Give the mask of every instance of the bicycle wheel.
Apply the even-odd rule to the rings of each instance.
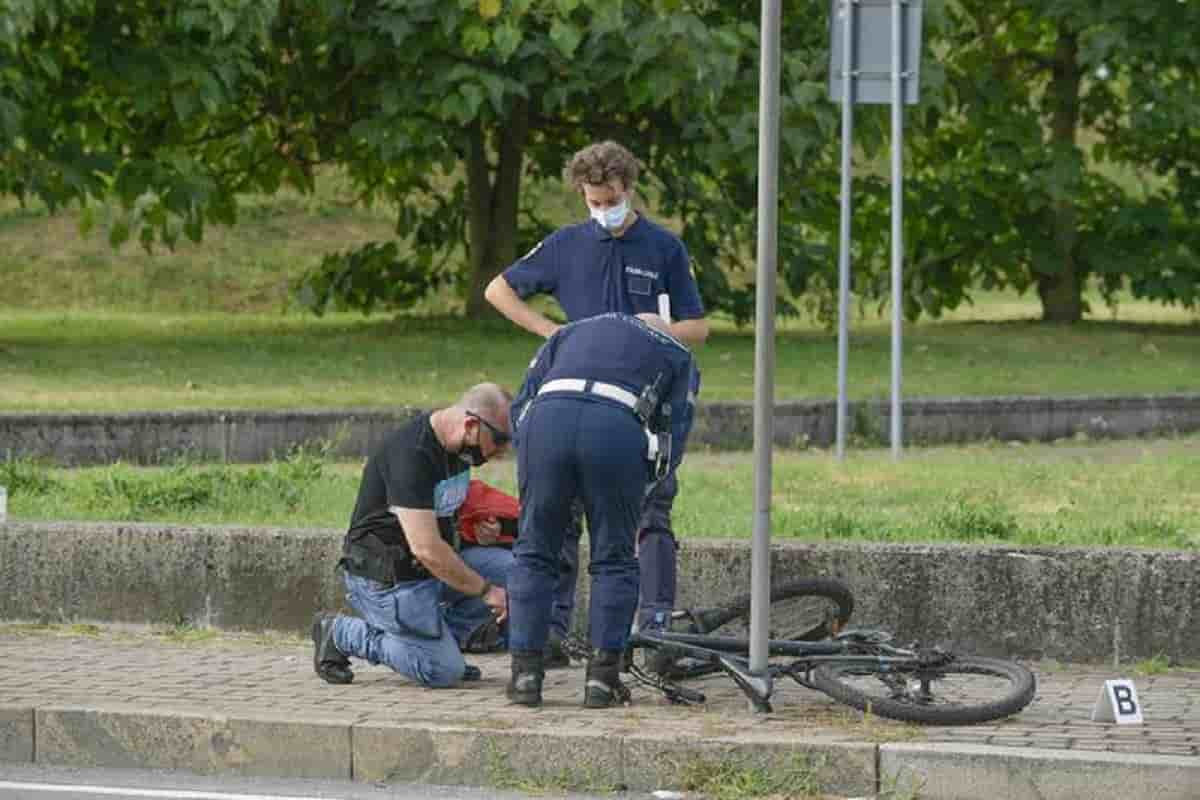
[[[1032,701],[1037,686],[1033,674],[1025,667],[1009,661],[972,657],[953,657],[937,667],[878,662],[869,660],[821,663],[811,674],[811,685],[831,697],[855,708],[898,720],[931,724],[956,725],[979,723],[1008,716],[1021,710]]]
[[[852,615],[854,601],[850,588],[842,581],[832,578],[808,578],[786,582],[773,587],[770,594],[769,638],[773,640],[813,641],[829,637],[841,629]],[[751,595],[747,594],[738,597],[723,607],[692,612],[700,633],[723,637],[744,638],[749,636]]]

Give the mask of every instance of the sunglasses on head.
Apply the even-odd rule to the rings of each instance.
[[[475,419],[488,429],[492,435],[494,442],[497,447],[501,447],[507,444],[511,441],[511,435],[499,429],[477,413],[470,411],[466,411],[466,416]]]

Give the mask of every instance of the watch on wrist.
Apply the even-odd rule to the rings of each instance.
[[[483,587],[479,593],[476,596],[481,599],[484,598],[493,587],[493,584],[489,581],[485,579],[484,582]]]

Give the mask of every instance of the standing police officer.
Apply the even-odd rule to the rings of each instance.
[[[657,312],[660,294],[670,299],[671,335],[690,346],[704,343],[709,331],[685,244],[673,233],[632,209],[631,200],[639,172],[637,160],[625,147],[607,140],[587,147],[574,154],[564,170],[565,180],[582,196],[591,219],[559,229],[490,283],[485,294],[489,302],[516,324],[540,336],[550,337],[560,326],[530,307],[524,299],[540,293],[553,294],[571,323],[611,311],[636,314]],[[641,626],[663,628],[676,599],[676,542],[671,523],[671,510],[677,489],[674,473],[659,483],[645,504],[639,526],[639,559],[641,563]],[[563,551],[565,567],[556,585],[552,630],[555,637],[566,636],[573,608],[578,556],[579,520],[575,514]],[[559,666],[567,659],[558,652]]]
[[[689,350],[667,332],[667,325],[654,314],[634,316],[614,312],[565,325],[541,347],[512,406],[520,497],[520,531],[509,576],[509,645],[512,656],[512,678],[506,693],[515,704],[540,706],[546,644],[551,623],[552,592],[559,574],[560,555],[576,498],[582,500],[589,528],[591,588],[589,626],[593,654],[588,664],[584,705],[591,708],[608,707],[629,699],[617,673],[638,603],[639,565],[635,553],[635,533],[648,488],[669,475],[678,464],[691,426],[698,376]]]

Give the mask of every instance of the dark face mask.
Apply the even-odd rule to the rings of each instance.
[[[488,460],[484,455],[479,440],[477,431],[477,439],[476,443],[472,445],[468,445],[464,442],[456,456],[470,467],[479,467],[485,464]]]

